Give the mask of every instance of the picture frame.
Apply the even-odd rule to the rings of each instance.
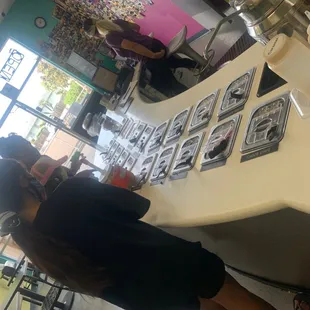
[[[66,12],[66,10],[62,7],[58,5],[56,5],[52,13],[52,15],[55,19],[60,20],[63,18]]]
[[[67,8],[67,5],[65,4],[65,0],[54,0],[55,3],[59,6],[60,6],[65,9]]]

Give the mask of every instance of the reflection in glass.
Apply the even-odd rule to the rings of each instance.
[[[33,72],[19,96],[18,101],[23,103],[40,112],[57,122],[64,124],[67,128],[71,128],[87,101],[92,91],[89,87],[71,77],[63,71],[44,60],[41,60],[36,68]]]
[[[11,102],[11,99],[6,97],[0,93],[0,119],[2,118],[5,112],[9,106]]]

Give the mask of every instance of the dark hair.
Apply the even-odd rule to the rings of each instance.
[[[21,146],[27,143],[28,143],[28,141],[20,136],[13,134],[12,134],[7,137],[1,137],[0,140],[0,156],[4,158],[14,158],[14,156],[19,150]]]
[[[7,159],[14,159],[24,163],[29,170],[33,164],[39,159],[40,155],[39,151],[34,147],[33,147],[29,141],[18,135],[14,134],[11,134],[7,137],[0,137],[0,157]]]
[[[64,243],[38,232],[32,225],[22,222],[19,226],[15,228],[11,234],[14,240],[34,264],[42,271],[61,283],[78,292],[97,297],[102,296],[103,289],[109,285],[108,271],[102,266],[96,265],[81,254],[80,252]],[[20,178],[28,174],[17,161],[11,160],[0,159],[0,213],[7,211],[19,212],[22,208],[23,200],[23,190],[20,185]]]
[[[93,19],[91,18],[87,18],[89,19],[84,20],[83,25],[83,29],[87,32],[90,30],[91,26],[95,25],[94,24]]]

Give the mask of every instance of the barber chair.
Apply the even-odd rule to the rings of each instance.
[[[186,40],[187,34],[187,28],[188,27],[184,26],[183,27],[179,33],[172,39],[168,45],[167,50],[168,50],[167,55],[167,57],[169,57],[173,54],[175,54],[180,53],[185,55],[192,59],[202,66],[204,66],[208,64],[208,62],[204,57],[199,54],[193,49],[189,45]]]

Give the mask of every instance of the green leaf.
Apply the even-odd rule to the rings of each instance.
[[[38,64],[37,68],[37,72],[41,73],[41,78],[43,87],[48,91],[63,94],[65,91],[69,86],[70,76],[65,73],[61,70],[50,64],[44,61],[42,61]]]

